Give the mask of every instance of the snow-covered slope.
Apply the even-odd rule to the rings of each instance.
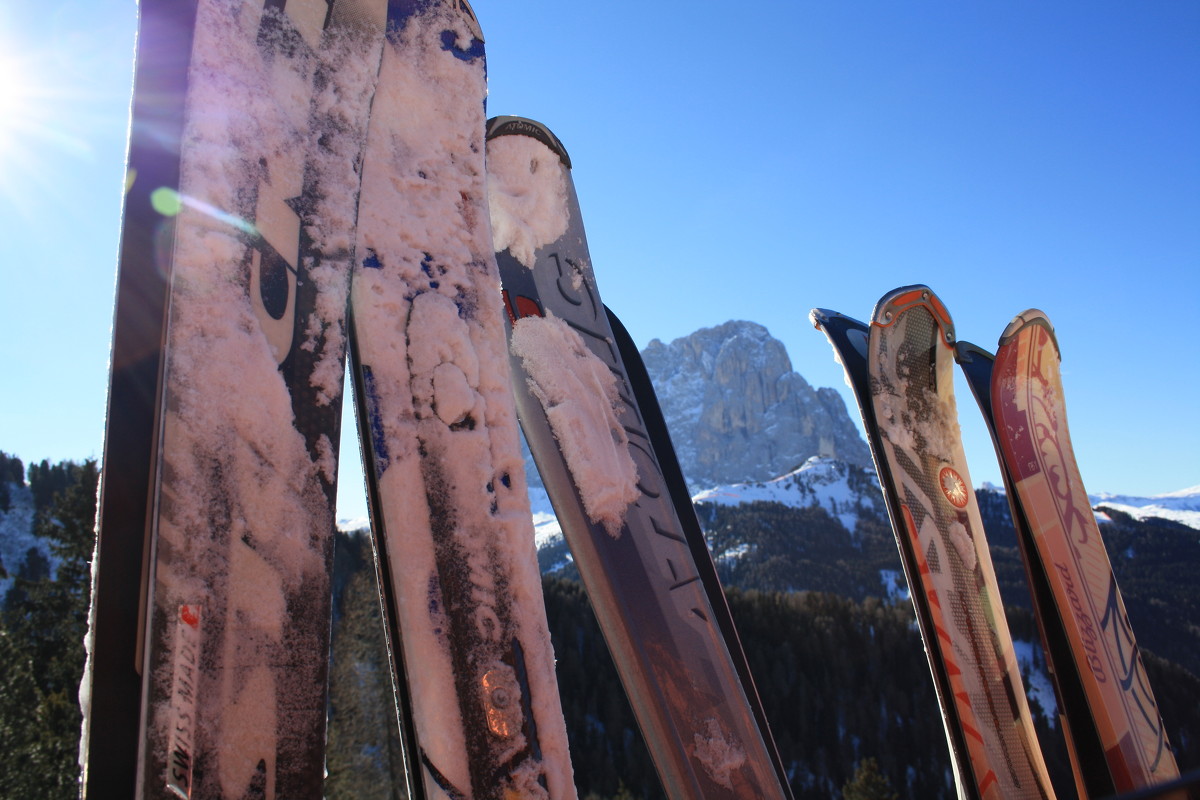
[[[20,570],[25,565],[30,549],[36,550],[44,557],[53,575],[55,560],[50,552],[48,543],[34,535],[33,528],[35,510],[32,492],[28,485],[8,482],[10,505],[9,511],[0,511],[0,563],[4,571],[0,576],[0,602],[6,596]]]
[[[563,538],[562,530],[558,522],[546,491],[539,487],[530,487],[529,491],[535,534],[535,542],[539,550],[544,546]]]
[[[837,459],[815,456],[806,461],[798,469],[766,482],[739,483],[720,486],[697,493],[692,499],[695,504],[733,505],[756,502],[773,502],[794,508],[821,507],[840,522],[850,533],[855,531],[859,515],[864,512],[879,516],[886,514],[879,485],[873,470],[861,470]]]
[[[1092,506],[1100,509],[1109,508],[1121,512],[1139,520],[1157,518],[1175,521],[1200,531],[1200,485],[1174,492],[1147,497],[1141,497],[1103,493],[1089,496]]]

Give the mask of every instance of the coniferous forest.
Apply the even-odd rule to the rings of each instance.
[[[727,573],[729,600],[796,797],[856,800],[954,797],[949,758],[929,671],[909,602],[850,592],[834,593],[838,571],[868,561],[872,569],[888,568],[884,547],[876,552],[871,540],[887,541],[886,532],[861,527],[857,554],[847,550],[831,560],[812,543],[825,537],[831,547],[845,549],[826,528],[833,520],[817,512],[795,518],[771,508],[751,508],[739,524],[735,512],[704,519],[715,538],[741,528],[761,530],[768,545],[780,525],[791,528],[765,566],[754,567],[766,589],[752,587],[751,575]],[[75,796],[80,715],[77,693],[83,666],[97,476],[94,462],[29,465],[0,453],[0,513],[10,513],[12,487],[27,487],[34,506],[34,534],[47,553],[32,548],[18,569],[0,574],[11,582],[0,617],[0,747],[7,765],[0,773],[0,797],[67,798]],[[405,754],[396,718],[369,537],[363,532],[337,536],[326,794],[331,800],[403,798]],[[581,584],[568,579],[547,577],[544,588],[576,778],[581,798],[662,798],[661,789]],[[1198,561],[1180,550],[1180,530],[1118,518],[1105,532],[1138,635],[1142,606],[1158,614],[1145,625],[1158,643],[1172,624],[1196,619],[1197,588],[1182,572]],[[1200,682],[1192,666],[1196,653],[1184,640],[1169,662],[1143,644],[1143,656],[1182,770],[1200,767]],[[1060,798],[1074,797],[1062,735],[1034,702],[1038,731]],[[1035,641],[1037,625],[1011,585],[1005,591],[1014,639]],[[793,558],[808,559],[809,576],[825,588],[785,591],[805,582],[786,573],[806,569]],[[799,540],[807,543],[798,556],[784,545]]]

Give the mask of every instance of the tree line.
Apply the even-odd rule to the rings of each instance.
[[[801,578],[779,588],[787,569],[811,568],[822,581],[834,581],[836,569],[821,572],[821,541],[841,550],[837,559],[846,569],[865,560],[870,571],[887,565],[879,547],[887,532],[860,524],[856,543],[835,542],[828,515],[789,516],[776,509],[752,509],[740,526],[763,534],[763,543],[804,540],[802,564],[779,552],[770,568],[745,565],[747,572],[725,572],[734,584],[726,593],[796,797],[859,800],[954,797],[949,758],[929,671],[910,605],[870,595],[864,571],[856,581],[859,597],[797,588]],[[0,612],[0,749],[6,756],[6,769],[0,771],[0,797],[65,798],[77,795],[80,713],[77,694],[83,667],[98,473],[94,462],[30,465],[0,452],[0,485],[29,488],[36,502],[35,534],[47,542],[58,568],[28,562],[17,570]],[[336,537],[326,797],[403,799],[406,756],[400,739],[369,538],[363,532]],[[650,800],[664,796],[584,590],[576,580],[546,578],[545,595],[577,785],[584,800]],[[1145,603],[1160,614],[1196,615],[1190,580],[1180,573],[1198,560],[1179,562],[1178,530],[1119,517],[1105,532],[1116,566],[1132,567],[1128,581]],[[1146,666],[1182,769],[1200,767],[1200,679],[1186,666],[1144,651]],[[1061,733],[1035,703],[1035,721],[1060,799],[1074,797]],[[1015,639],[1035,640],[1037,627],[1030,612],[1014,606],[1008,614]],[[706,520],[715,536],[736,534],[736,514]],[[807,526],[782,534],[778,527],[799,522]],[[767,588],[749,586],[758,577]]]

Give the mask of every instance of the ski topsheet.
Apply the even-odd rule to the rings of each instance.
[[[812,319],[830,335],[859,400],[935,680],[961,796],[975,798],[1047,798],[1053,795],[1034,729],[962,449],[953,392],[953,325],[944,307],[926,286],[911,286],[886,294],[877,305],[870,325],[833,323],[834,315],[816,310]]]
[[[143,4],[139,58],[185,44],[184,27],[190,27],[190,46],[171,56],[180,68],[164,96],[167,117],[155,103],[135,104],[134,136],[157,137],[164,152],[176,151],[178,174],[130,175],[131,183],[154,180],[129,195],[134,224],[154,227],[152,258],[122,258],[120,283],[146,280],[137,272],[155,268],[168,279],[165,332],[143,331],[143,344],[162,347],[160,390],[154,401],[156,447],[148,495],[144,637],[136,795],[144,797],[321,797],[332,543],[347,300],[359,179],[358,168],[382,42],[383,3],[295,0],[286,4],[207,0],[167,14],[156,0]],[[107,735],[104,708],[87,709],[86,768],[110,772],[91,743]],[[120,526],[102,520],[101,539],[121,536],[142,545],[142,529],[129,517]],[[107,689],[98,670],[85,677],[84,694],[99,698]],[[98,794],[116,786],[84,780]],[[107,579],[103,545],[96,572]],[[118,459],[105,464],[106,477],[121,467]]]
[[[147,2],[139,6],[139,36],[127,168],[129,178],[123,214],[104,447],[98,507],[86,667],[79,693],[84,720],[80,748],[84,797],[134,797],[136,784],[141,694],[141,672],[139,614],[150,539],[149,513],[151,489],[157,461],[156,430],[169,260],[155,257],[172,243],[173,219],[155,209],[154,201],[164,187],[178,187],[180,151],[188,71],[196,9],[194,3]]]
[[[520,117],[498,117],[489,123],[487,151],[491,220],[508,317],[514,385],[522,426],[668,796],[677,798],[790,797],[749,675],[723,594],[689,501],[692,531],[681,520],[661,461],[667,456],[652,440],[645,396],[638,393],[597,290],[565,148],[543,125]]]
[[[365,412],[359,419],[377,547],[380,555],[400,683],[408,686],[424,796],[431,798],[570,798],[575,794],[543,600],[509,375],[499,282],[489,229],[484,160],[485,47],[477,22],[465,2],[389,3],[388,32],[366,151],[352,292],[353,375]]]
[[[1071,447],[1059,369],[1060,354],[1051,323],[1041,311],[1031,310],[1017,316],[1004,331],[993,364],[990,356],[976,347],[960,344],[960,360],[982,407],[1001,461],[1028,571],[1043,584],[1038,611],[1068,720],[1069,742],[1075,749],[1085,788],[1090,795],[1133,791],[1180,777],[1107,554]]]

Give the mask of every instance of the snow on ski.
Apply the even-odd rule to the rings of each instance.
[[[489,123],[487,150],[491,220],[509,323],[514,392],[525,433],[668,796],[675,798],[745,798],[790,797],[785,774],[777,757],[728,609],[678,468],[674,469],[686,506],[677,508],[664,460],[675,456],[653,439],[651,405],[664,429],[648,380],[635,382],[637,348],[621,349],[616,323],[599,299],[566,151],[553,133],[537,122],[517,117],[498,117]]]
[[[147,516],[101,517],[92,649],[97,658],[80,689],[85,708],[85,791],[103,795],[119,786],[140,797],[321,797],[333,520],[348,288],[361,152],[382,41],[383,2],[295,0],[284,5],[216,0],[166,10],[152,0],[141,6],[140,60],[172,66],[165,86],[149,75],[134,107],[127,234],[136,234],[123,248],[119,293],[156,282],[146,271],[165,275],[165,324],[141,326],[141,346],[161,359],[160,390],[137,405],[153,421]],[[113,754],[98,742],[108,735],[108,632],[101,626],[116,596],[103,586],[110,574],[105,557],[119,546],[136,549],[144,565],[144,639],[125,659],[144,649],[136,771],[129,752]],[[147,453],[122,454],[121,431],[110,422],[104,469],[106,483],[130,459]],[[119,305],[115,329],[112,406],[122,366],[127,307]],[[109,754],[123,763],[112,769],[102,761]]]
[[[1179,778],[1179,772],[1150,686],[1100,532],[1083,484],[1070,441],[1059,369],[1060,354],[1052,326],[1044,313],[1031,309],[1017,316],[1003,332],[995,359],[979,348],[960,342],[959,359],[980,404],[1000,458],[1027,569],[1034,585],[1043,634],[1068,718],[1069,743],[1074,747],[1083,785],[1090,797],[1136,790]]]
[[[1046,798],[1054,796],[1035,734],[960,441],[952,382],[954,328],[947,311],[927,286],[909,286],[888,293],[878,302],[869,327],[829,312],[813,311],[813,321],[829,335],[859,401],[937,687],[961,798]]]
[[[484,160],[485,47],[476,19],[465,1],[389,3],[385,48],[366,150],[352,291],[352,363],[356,391],[363,399],[359,425],[393,644],[398,683],[408,688],[423,794],[430,798],[572,798],[575,793],[543,601],[509,375],[499,281],[489,229]]]

